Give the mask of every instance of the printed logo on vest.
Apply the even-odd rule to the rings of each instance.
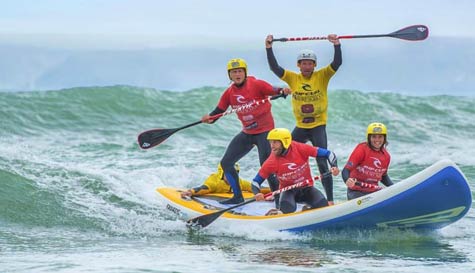
[[[374,157],[369,157],[372,158],[374,160],[373,163],[375,167],[380,168],[381,168],[381,164],[382,164],[380,160],[379,159]]]
[[[312,89],[310,85],[308,84],[303,84],[302,87],[303,90],[308,91],[312,91]]]

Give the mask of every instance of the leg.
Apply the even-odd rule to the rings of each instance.
[[[309,205],[311,209],[323,207],[328,206],[328,202],[324,195],[316,188],[314,187],[306,187],[308,188],[301,189],[301,194],[298,196],[297,201],[300,202],[304,202]]]
[[[333,179],[331,174],[329,170],[327,159],[323,158],[317,158],[317,164],[320,174],[322,177],[321,179],[328,201],[333,201]],[[311,141],[313,146],[324,148],[327,149],[327,141],[326,126],[322,125],[311,129],[312,138]]]
[[[268,140],[267,139],[267,132],[265,133],[259,134],[254,136],[255,138],[255,144],[257,144],[259,157],[260,165],[262,165],[269,156],[271,152],[271,148]],[[279,182],[275,174],[271,174],[268,178],[267,180],[271,191],[275,191],[279,189]],[[275,195],[274,197],[275,205],[276,203],[276,208],[280,208],[278,207],[279,201],[279,195]]]
[[[327,197],[329,201],[333,201],[333,179],[329,169],[327,159],[323,158],[317,158],[317,165],[321,176],[321,180]]]
[[[295,197],[296,189],[287,191],[281,193],[279,206],[281,211],[285,214],[295,212],[296,210],[296,202]]]
[[[233,138],[228,147],[221,161],[221,165],[227,180],[231,187],[233,191],[233,197],[220,203],[224,204],[235,204],[240,203],[244,201],[239,183],[239,177],[234,167],[235,163],[248,153],[253,147],[249,140],[249,136],[241,132]]]
[[[310,140],[309,134],[307,133],[308,129],[306,129],[295,127],[292,132],[292,140],[302,143],[305,143]]]

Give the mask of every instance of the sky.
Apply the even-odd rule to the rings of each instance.
[[[276,38],[291,37],[324,36],[333,33],[339,35],[387,34],[411,25],[422,24],[429,27],[429,38],[421,42],[409,42],[391,38],[342,40],[344,64],[332,82],[332,88],[347,88],[360,90],[423,91],[429,94],[461,92],[474,93],[475,77],[472,71],[475,64],[475,0],[430,0],[426,1],[408,0],[383,1],[379,0],[303,0],[299,1],[279,0],[243,0],[239,1],[211,0],[168,1],[146,0],[3,0],[0,7],[0,90],[42,90],[68,88],[78,86],[100,86],[120,84],[155,88],[163,90],[186,90],[202,86],[226,86],[229,82],[223,71],[224,64],[231,58],[240,57],[248,60],[251,74],[276,84],[281,82],[270,71],[263,51],[265,37],[272,33]],[[281,66],[295,70],[295,53],[304,48],[316,50],[321,66],[331,62],[333,48],[328,41],[278,43],[274,48]]]
[[[249,0],[233,1],[213,0],[189,1],[125,0],[16,0],[3,2],[0,11],[0,43],[44,45],[60,47],[148,48],[183,46],[201,46],[210,47],[223,45],[243,48],[257,46],[262,47],[266,34],[272,34],[276,37],[320,36],[335,33],[341,35],[364,34],[386,34],[412,24],[424,24],[430,27],[430,35],[454,37],[475,37],[475,15],[475,0],[450,1],[442,0],[425,1],[403,0],[392,1],[370,0],[351,1],[335,0],[327,1],[313,0],[294,1],[282,0],[264,1]]]

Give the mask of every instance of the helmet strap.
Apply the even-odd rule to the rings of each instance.
[[[281,140],[282,146],[282,150],[280,154],[278,155],[281,156],[285,156],[288,152],[288,148],[285,148]]]

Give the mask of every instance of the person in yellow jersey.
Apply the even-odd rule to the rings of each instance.
[[[334,46],[334,57],[332,63],[316,71],[317,62],[317,58],[315,53],[311,50],[306,49],[301,51],[297,58],[297,63],[300,73],[294,72],[283,68],[278,64],[273,52],[272,47],[273,35],[268,35],[265,40],[268,64],[275,75],[288,84],[290,88],[292,96],[292,105],[294,116],[296,120],[296,126],[292,132],[292,139],[298,142],[304,143],[310,141],[313,146],[326,149],[328,145],[326,130],[328,101],[327,90],[328,84],[331,78],[336,72],[342,63],[341,46],[337,34],[331,34],[326,37]],[[322,176],[322,183],[324,187],[329,204],[333,205],[333,180],[329,172],[327,161],[323,158],[317,158],[317,163],[319,171]]]
[[[210,174],[207,179],[203,183],[202,185],[189,189],[185,191],[181,192],[181,197],[184,198],[194,196],[204,195],[210,193],[232,193],[232,188],[225,177],[223,169],[219,163],[217,172]],[[239,183],[242,191],[252,192],[251,182],[240,178]],[[238,174],[240,169],[240,168],[238,163],[235,163],[235,169]]]

